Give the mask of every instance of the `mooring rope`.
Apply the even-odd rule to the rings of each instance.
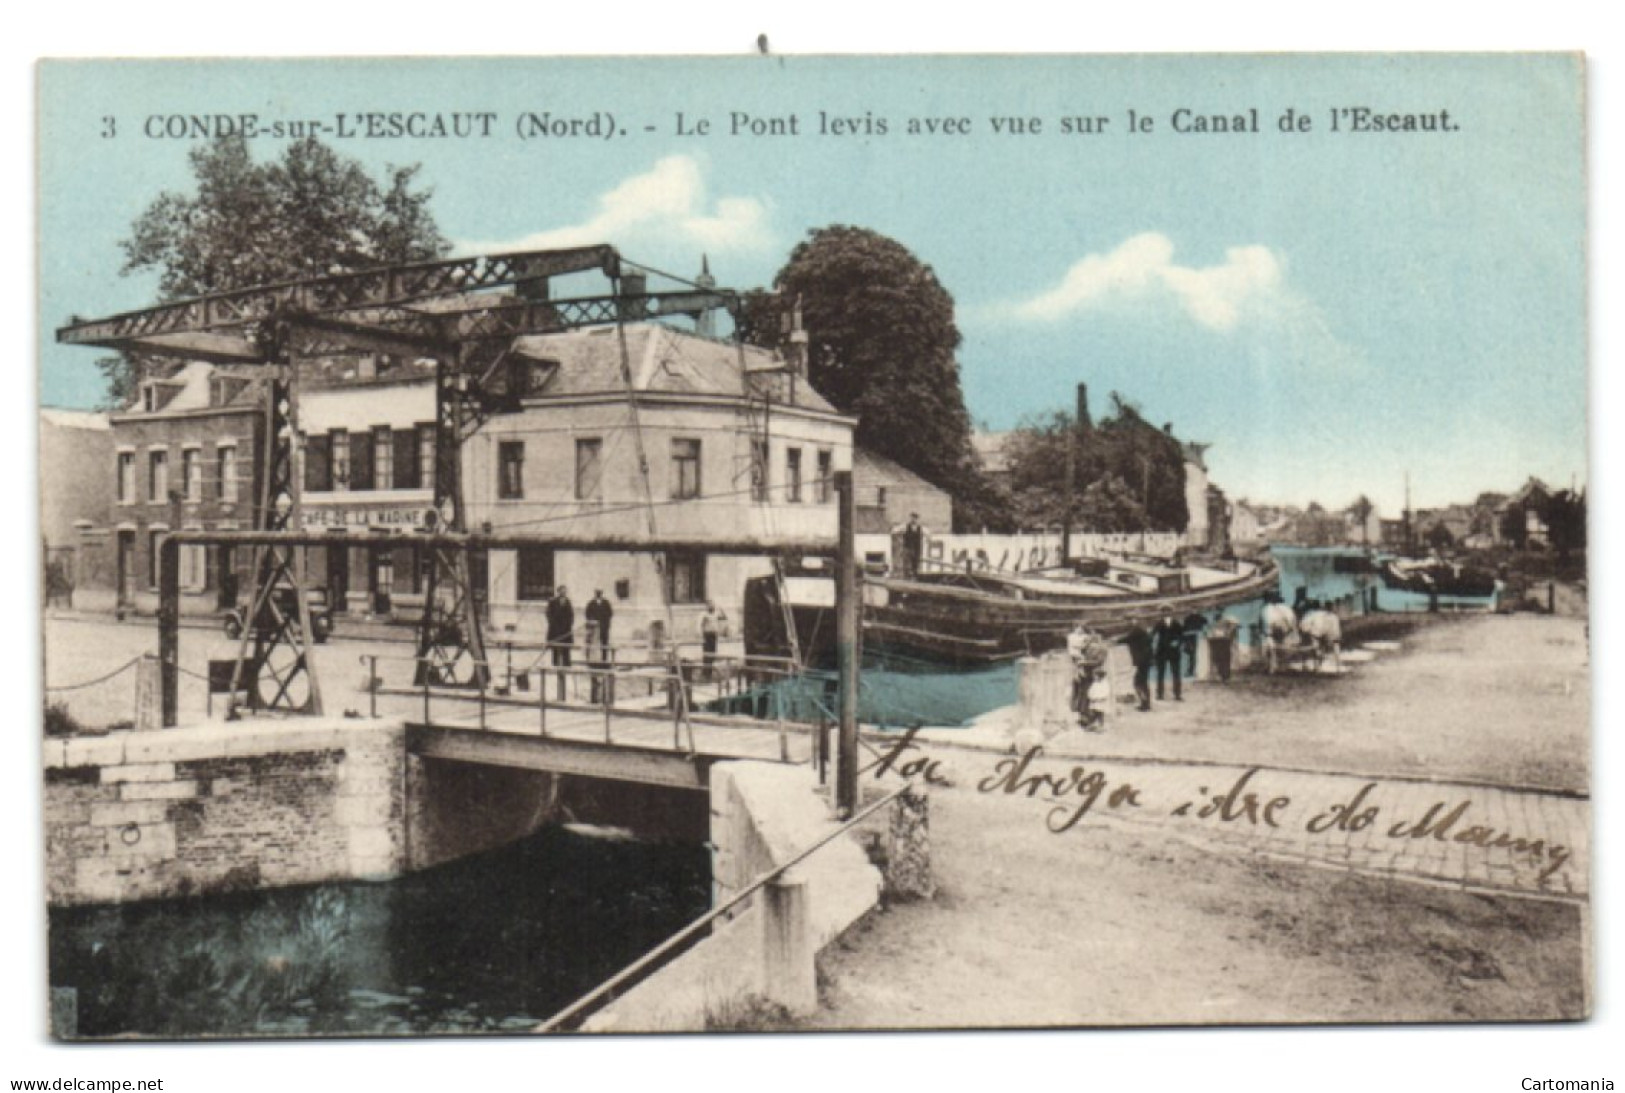
[[[137,664],[143,659],[143,655],[138,655],[105,675],[90,680],[72,684],[62,685],[48,685],[44,688],[46,692],[64,692],[84,689],[108,681]]]

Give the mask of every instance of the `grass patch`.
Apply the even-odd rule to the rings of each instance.
[[[797,1023],[783,1006],[754,993],[739,998],[729,999],[708,1005],[705,1015],[705,1030],[709,1032],[774,1032],[797,1028]]]

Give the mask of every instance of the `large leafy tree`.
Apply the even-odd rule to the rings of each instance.
[[[808,376],[814,387],[840,410],[859,416],[856,442],[920,474],[955,497],[957,522],[971,526],[1002,523],[997,493],[984,480],[970,444],[971,422],[964,403],[956,351],[962,339],[955,323],[954,301],[932,270],[899,242],[865,228],[836,225],[813,230],[796,246],[773,282],[777,297],[758,296],[747,301],[741,317],[741,334],[749,341],[770,346],[784,344],[784,308],[799,306],[808,336]]]
[[[195,187],[190,193],[162,192],[138,217],[122,243],[124,275],[157,273],[159,297],[165,301],[265,284],[355,271],[375,266],[431,260],[446,255],[451,245],[437,227],[428,207],[431,190],[414,188],[418,167],[389,167],[382,182],[375,180],[358,161],[340,155],[313,137],[292,143],[273,161],[255,162],[243,137],[225,137],[195,147],[189,155]],[[127,402],[144,370],[167,365],[127,355],[99,362],[108,381],[109,403],[119,406]]]
[[[1006,454],[1011,470],[1011,487],[1018,521],[1026,526],[1055,525],[1068,518],[1074,528],[1088,532],[1183,531],[1188,524],[1183,448],[1172,434],[1145,421],[1138,409],[1113,393],[1111,414],[1094,426],[1080,430],[1074,416],[1057,412],[1016,429],[1007,444]],[[1069,450],[1075,466],[1072,494],[1065,492],[1065,471]]]

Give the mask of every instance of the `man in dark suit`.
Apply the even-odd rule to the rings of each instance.
[[[609,701],[609,688],[605,686],[606,677],[603,673],[607,671],[612,661],[610,632],[613,616],[613,608],[600,589],[595,589],[594,595],[586,607],[585,616],[588,624],[587,651],[589,666],[597,671],[592,676],[592,702]]]
[[[585,610],[586,621],[593,627],[598,653],[597,659],[605,661],[610,660],[608,651],[611,643],[611,626],[614,612],[611,604],[600,589],[595,591]]]
[[[547,628],[547,643],[552,652],[552,663],[559,668],[570,668],[572,659],[574,611],[565,586],[560,585],[546,608]],[[566,694],[566,673],[560,672],[558,678],[558,701],[564,701]]]
[[[1164,697],[1165,679],[1172,674],[1174,701],[1182,701],[1182,692],[1180,664],[1184,643],[1184,628],[1179,620],[1169,614],[1160,622],[1154,631],[1157,672],[1157,698],[1161,701]]]
[[[918,578],[926,540],[926,532],[921,524],[917,513],[911,513],[908,521],[901,534],[903,563],[901,576],[907,579]]]
[[[1132,628],[1121,641],[1129,650],[1134,669],[1134,690],[1139,702],[1140,711],[1148,711],[1151,707],[1149,684],[1149,675],[1153,659],[1153,641],[1151,633],[1146,628],[1144,619],[1135,618],[1132,623]]]

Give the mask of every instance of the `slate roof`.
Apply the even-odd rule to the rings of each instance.
[[[782,356],[762,348],[697,335],[656,323],[639,323],[625,327],[626,354],[635,390],[642,392],[741,397],[745,390],[740,368],[763,369],[783,366]],[[528,336],[516,339],[515,351],[531,359],[558,364],[537,392],[543,398],[598,394],[625,394],[621,340],[614,326],[560,334]],[[755,374],[752,381],[758,391],[770,389],[775,403],[828,413],[839,412],[804,379],[781,373]]]

